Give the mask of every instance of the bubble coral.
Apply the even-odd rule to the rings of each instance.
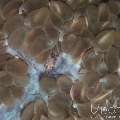
[[[100,110],[97,110],[98,106],[105,107],[109,110],[110,106],[119,106],[120,88],[120,33],[120,4],[119,0],[9,0],[0,0],[0,103],[6,106],[19,106],[16,102],[17,100],[21,101],[20,106],[20,116],[21,120],[90,120],[91,116],[95,120],[105,120],[105,114],[102,114]],[[32,86],[32,90],[34,90],[33,83],[35,83],[39,86],[38,91],[33,94],[28,87]],[[96,114],[93,115],[91,109],[95,111],[97,109]],[[114,115],[118,118],[118,113]],[[35,74],[35,78],[31,75]],[[106,115],[110,115],[107,112]]]

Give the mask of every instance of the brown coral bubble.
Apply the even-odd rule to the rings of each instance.
[[[20,6],[22,3],[22,1],[18,0],[14,0],[10,1],[4,6],[2,10],[3,14],[3,15],[6,19],[15,15],[18,13],[18,10]]]
[[[119,82],[119,78],[118,75],[114,74],[108,74],[99,80],[101,81],[101,82],[103,86],[103,88],[107,90],[116,88],[119,84],[120,80]]]
[[[117,48],[113,48],[113,46],[105,55],[105,62],[108,68],[108,71],[114,73],[112,72],[116,72],[119,66],[119,53]]]
[[[59,17],[55,16],[56,15],[51,12],[50,15],[51,20],[54,25],[58,30],[62,30],[61,26],[64,24],[63,20],[59,19]]]
[[[87,90],[86,92],[87,88],[86,87],[83,83],[79,81],[75,81],[75,82],[71,88],[70,93],[71,98],[74,102],[79,103],[83,103],[88,101],[87,96],[86,98],[86,94]]]
[[[34,120],[40,120],[44,118],[47,118],[46,113],[47,115],[47,110],[46,105],[44,101],[37,99],[39,100],[36,100],[26,105],[25,106],[22,112],[21,113],[21,120],[31,120],[29,119]],[[46,117],[41,117],[44,116]]]
[[[48,112],[50,116],[50,118],[56,119],[54,118],[63,119],[64,119],[68,117],[68,111],[67,113],[68,109],[68,105],[66,104],[70,104],[64,99],[66,98],[62,97],[59,93],[57,95],[51,96],[49,97],[48,102]]]
[[[1,29],[0,34],[0,41],[1,43],[3,40],[3,44],[4,42],[7,38],[8,37]]]
[[[57,34],[55,30],[55,33],[53,28],[48,26],[45,30],[45,31],[41,28],[36,28],[29,31],[26,36],[25,41],[22,46],[23,47],[21,47],[24,52],[29,55],[36,58],[36,60],[38,63],[42,63],[46,61],[43,60],[47,60],[47,59],[50,53],[51,49],[55,47],[57,43],[56,39],[57,35],[54,34]],[[52,35],[53,34],[55,35]]]
[[[119,36],[120,38],[119,31],[107,30],[105,30],[101,32],[96,36],[96,41],[98,42],[98,46],[103,50],[105,49],[109,49],[112,45],[116,45],[117,46],[118,44],[118,47],[120,43]]]
[[[95,55],[95,54],[93,50],[89,50],[91,51],[86,52],[82,58],[84,67],[88,70],[91,70],[96,71],[96,67],[98,63],[99,65],[100,57],[100,56]]]
[[[3,11],[2,11],[5,6],[9,1],[10,0],[3,0],[5,1],[1,0],[0,3],[0,22],[2,22],[3,20],[4,23],[5,18],[3,14]],[[1,24],[0,23],[0,25],[1,25]],[[1,21],[1,20],[2,20],[2,21]]]
[[[90,31],[94,34],[98,32],[99,28],[99,24],[97,22],[97,18],[98,20],[97,16],[98,12],[98,8],[96,6],[92,5],[91,5],[87,7],[87,15],[86,15],[88,23],[88,27]],[[94,24],[93,25],[93,23],[94,23]]]
[[[3,0],[5,1],[1,0],[0,3],[0,8],[2,8],[10,1],[8,0]]]
[[[23,86],[27,84],[28,76],[28,67],[26,63],[22,60],[18,58],[18,59],[8,53],[4,53],[0,56],[2,56],[0,60],[2,62],[0,63],[1,69],[1,75],[3,72],[3,76],[5,73],[6,78],[5,76],[6,81],[5,79],[6,83],[8,79],[8,84],[10,79],[11,80],[11,76],[13,80],[14,80],[14,84],[15,82],[18,84],[18,83],[22,85],[23,83]],[[6,76],[10,76],[10,77],[8,77]],[[18,81],[20,82],[16,82],[17,81]]]
[[[110,31],[112,32],[109,32],[102,36],[98,41],[98,46],[103,50],[109,49],[112,45],[114,42],[114,32]]]
[[[0,74],[0,85],[4,87],[5,86],[9,86],[13,84],[14,82],[13,76],[8,73],[5,71],[1,71]]]
[[[89,42],[88,44],[87,38],[81,38],[81,37],[74,34],[66,34],[65,33],[64,38],[62,42],[63,51],[66,53],[70,54],[73,58],[74,59],[76,60],[79,59],[80,55],[83,51],[89,47]]]
[[[42,7],[48,6],[48,0],[33,0],[35,1],[31,0],[29,0],[25,1],[20,7],[19,10],[19,14],[24,14],[22,15],[27,14],[36,9],[38,9]]]
[[[120,97],[120,86],[119,85],[114,89],[113,94],[115,96],[116,96]]]
[[[42,115],[40,120],[49,120],[49,118],[44,116],[45,115]]]
[[[114,38],[114,43],[113,44],[117,46],[119,46],[120,44],[120,32],[119,31],[115,31],[113,34]]]
[[[7,72],[11,74],[14,78],[15,79],[14,84],[18,86],[25,87],[27,85],[28,81],[28,68],[27,64],[19,59],[13,59],[9,60],[6,64],[5,67],[4,67]]]
[[[71,88],[73,83],[71,79],[67,76],[62,76],[58,78],[57,83],[59,91],[66,95],[69,95],[70,91]]]
[[[49,17],[49,9],[46,7],[42,7],[42,8],[34,10],[28,14],[28,18],[30,19],[32,26],[36,26],[36,27],[40,26],[44,26],[48,21]]]
[[[8,18],[4,25],[3,26],[3,31],[8,35],[9,35],[15,30],[22,26],[24,26],[24,20],[20,15],[16,15],[11,18]]]
[[[100,92],[102,88],[101,87],[99,83],[99,81],[100,77],[98,73],[94,72],[91,72],[89,71],[85,73],[80,73],[80,79],[79,79],[80,81],[75,83],[71,89],[71,91],[70,91],[72,99],[76,101],[78,103],[82,103],[87,102],[93,97],[97,96]]]
[[[93,51],[92,49],[90,50],[84,54],[82,58],[81,58],[83,62],[82,63],[81,65],[84,67],[85,67],[85,69],[89,70],[87,71],[92,71],[96,72],[100,75],[102,76],[103,75],[107,73],[108,71],[108,67],[106,62],[105,61],[105,57],[107,57],[103,54],[99,55],[101,54],[96,55],[95,51]]]
[[[104,22],[109,20],[110,18],[110,13],[109,6],[107,4],[103,3],[102,2],[99,6],[98,15],[98,21],[100,22]]]
[[[71,27],[71,28],[76,34],[78,31],[79,35],[81,32],[81,34],[87,30],[88,26],[88,22],[86,17],[85,16],[81,16],[79,17],[75,17],[72,22]]]
[[[110,100],[111,96],[112,98],[112,92],[114,91],[110,90],[105,91],[103,90],[102,92],[92,99],[91,98],[91,103],[95,105],[102,104],[100,105],[104,105],[106,100]]]
[[[15,104],[16,100],[21,98],[23,94],[23,88],[19,87],[17,87],[11,84],[12,85],[6,86],[4,86],[4,85],[0,87],[0,102],[3,103],[8,107],[13,106]]]
[[[32,119],[33,115],[34,107],[34,103],[32,102],[28,104],[27,107],[25,107],[21,113],[21,120],[28,120]]]
[[[52,77],[49,77],[46,73],[44,74],[43,75],[39,81],[39,83],[42,89],[46,92],[50,94],[52,91],[56,91],[57,89],[57,82],[56,78]]]
[[[11,93],[16,99],[20,99],[22,96],[24,92],[24,88],[23,87],[15,86],[16,85],[12,85],[9,87],[11,91]]]
[[[27,29],[26,31],[25,27],[20,27],[11,33],[9,38],[8,41],[9,46],[14,49],[21,50],[22,52],[22,46],[25,41],[25,40],[27,33]]]
[[[100,82],[101,77],[100,79],[99,77],[97,81],[96,81],[90,86],[86,88],[86,95],[89,100],[90,100],[102,93],[104,91]],[[87,83],[86,82],[86,84],[87,84]]]
[[[88,2],[90,1],[87,0],[66,0],[66,3],[72,7],[72,9],[77,10],[81,8],[84,8],[88,6]]]
[[[43,28],[46,34],[48,39],[50,40],[51,44],[53,43],[54,45],[54,42],[57,42],[59,38],[59,33],[57,29],[55,27],[50,18],[49,18],[47,23],[45,24],[44,28]]]
[[[13,58],[13,56],[9,54],[8,54],[4,51],[3,50],[1,54],[0,52],[1,57],[0,60],[0,65],[2,69],[0,70],[4,70],[4,67],[7,61],[8,60],[12,58]]]
[[[39,119],[37,120],[41,119],[42,115],[46,117],[47,117],[47,107],[45,102],[41,100],[36,100],[34,104],[34,109],[35,107],[34,112],[34,117],[35,115],[37,119],[35,119],[35,120]]]
[[[58,14],[59,16],[65,20],[69,19],[71,17],[72,13],[72,12],[69,6],[67,6],[64,2],[58,1],[51,1],[50,6],[51,11],[56,13],[53,14]]]
[[[58,27],[59,30],[59,26],[60,26],[73,17],[72,16],[73,13],[71,8],[63,2],[61,1],[51,1],[49,5],[51,11],[50,12],[51,19],[54,25]]]
[[[11,73],[17,76],[26,76],[27,74],[27,66],[22,60],[18,59],[12,59],[7,62],[5,67],[6,71]]]
[[[113,29],[106,29],[105,31],[103,27],[103,30],[97,33],[94,39],[95,39],[94,43],[95,41],[95,46],[93,42],[94,49],[96,54],[99,54],[105,52],[111,48],[115,41],[114,37],[114,33],[115,33]]]
[[[46,49],[42,51],[35,56],[37,62],[41,64],[45,64],[45,68],[47,69],[47,67],[51,66],[52,67],[53,65],[53,68],[56,63],[57,59],[59,56],[62,50],[61,49],[61,44],[60,46],[59,42],[55,41],[57,42],[52,42],[48,43],[49,45],[47,46],[50,46]]]
[[[81,72],[80,75],[79,79],[82,83],[83,82],[84,85],[88,87],[90,87],[95,83],[98,81],[99,81],[100,76],[97,72],[91,71],[87,71],[87,72],[82,74]]]
[[[79,116],[86,117],[90,117],[91,111],[91,103],[89,102],[82,104],[77,104],[78,106],[77,105],[78,109],[77,107],[78,111]]]
[[[78,81],[76,85],[76,83],[74,84],[73,85],[70,91],[70,94],[73,101],[80,101],[81,99],[81,85]]]
[[[94,4],[98,5],[96,4],[100,3],[101,0],[89,0],[89,3]]]
[[[36,28],[31,30],[30,30],[27,35],[25,41],[23,45],[23,49],[26,49],[24,51],[33,56],[35,56],[42,51],[48,48],[48,40],[45,35],[44,30],[43,32],[42,28]]]
[[[15,104],[16,100],[22,99],[21,98],[24,93],[24,88],[28,82],[27,67],[27,66],[24,61],[23,61],[19,59],[14,58],[13,56],[7,53],[5,53],[4,52],[2,60],[1,58],[0,60],[1,60],[0,66],[2,67],[0,73],[0,99],[1,103],[3,103],[8,107],[13,106]]]
[[[74,118],[73,117],[69,117],[64,120],[74,120]]]
[[[5,21],[4,22],[4,18],[1,12],[0,15],[0,29],[2,29],[2,27]]]
[[[88,21],[86,16],[84,15],[80,15],[79,12],[77,13],[75,13],[72,18],[68,21],[66,21],[62,26],[61,24],[60,30],[64,31],[65,34],[68,33],[70,34],[73,33],[82,37],[83,35],[84,37],[84,35],[88,30]],[[88,34],[87,35],[88,37]]]
[[[111,14],[117,15],[120,11],[119,8],[120,10],[120,5],[119,1],[110,0],[108,3],[108,4]]]
[[[13,106],[16,100],[14,96],[13,96],[9,87],[0,87],[0,99],[1,103],[2,103],[9,107],[9,106]]]
[[[37,63],[44,64],[48,58],[50,54],[50,49],[48,50],[44,50],[41,52],[37,54],[35,58],[36,58]]]

